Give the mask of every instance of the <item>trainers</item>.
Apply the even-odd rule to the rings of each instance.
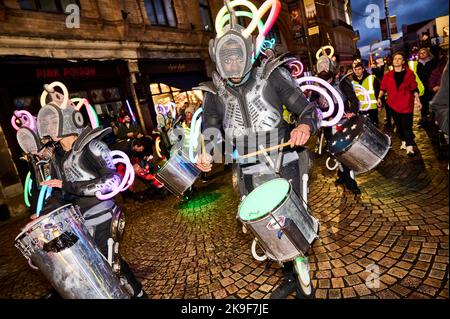
[[[415,153],[413,149],[413,146],[407,146],[406,148],[406,152],[408,156],[412,157],[415,156]]]
[[[402,141],[402,143],[400,147],[401,150],[406,150],[407,149],[406,145],[406,141]]]
[[[270,297],[270,299],[286,299],[289,294],[296,291],[296,284],[297,286],[295,279],[293,275],[289,275],[286,277],[284,277],[281,283],[273,292]]]

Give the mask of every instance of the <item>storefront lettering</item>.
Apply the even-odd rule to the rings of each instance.
[[[96,67],[68,67],[66,68],[54,68],[36,69],[36,78],[39,79],[65,78],[73,78],[92,77],[96,77]]]
[[[184,64],[171,64],[168,66],[168,70],[172,72],[180,72],[185,70],[186,69],[186,65]]]

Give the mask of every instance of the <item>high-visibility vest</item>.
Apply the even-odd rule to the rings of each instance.
[[[183,147],[187,147],[188,149],[190,142],[190,138],[191,130],[190,126],[183,122],[182,125],[182,127],[184,131],[184,142]]]
[[[364,80],[361,85],[366,89],[369,95],[369,100],[365,102],[365,96],[362,94],[357,95],[358,98],[360,102],[360,111],[367,111],[373,109],[377,109],[377,99],[375,95],[374,87],[375,75],[368,75]],[[352,85],[360,84],[356,81],[352,81]]]
[[[416,80],[418,87],[419,92],[419,96],[421,96],[424,94],[425,90],[425,88],[417,73],[417,69],[418,61],[412,60],[411,59],[408,63],[409,68],[414,72]]]

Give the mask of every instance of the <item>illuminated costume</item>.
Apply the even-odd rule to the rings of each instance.
[[[218,71],[213,73],[213,81],[201,84],[200,89],[204,91],[203,112],[205,141],[210,144],[220,143],[221,138],[214,135],[214,143],[208,131],[212,129],[218,132],[223,128],[227,142],[233,140],[233,146],[240,155],[249,154],[250,141],[258,140],[257,146],[265,148],[290,140],[289,124],[283,120],[283,105],[292,113],[300,117],[297,124],[307,124],[312,134],[317,131],[320,120],[314,103],[310,103],[303,94],[287,69],[282,66],[287,62],[281,57],[268,59],[258,67],[253,67],[254,54],[258,49],[250,36],[246,36],[247,30],[236,24],[235,13],[227,1],[227,8],[231,15],[231,25],[224,28],[223,32],[210,42],[210,55]],[[275,168],[269,169],[266,162],[253,159],[241,161],[238,165],[238,186],[241,196],[248,194],[257,186],[279,175],[289,180],[298,195],[302,194],[301,176],[309,171],[311,162],[307,153],[284,150],[282,164],[278,173]],[[280,287],[272,294],[272,298],[284,298],[296,289],[299,295],[298,284],[294,277],[293,262],[286,262],[283,266],[284,280]],[[277,151],[268,155],[271,159],[265,158],[269,162],[274,162],[279,155]],[[231,162],[232,152],[225,150],[226,162]],[[309,266],[307,258],[305,258],[305,269]]]
[[[65,151],[58,142],[53,156],[51,176],[62,181],[62,189],[54,188],[52,195],[47,202],[43,212],[47,213],[65,203],[72,203],[78,205],[85,221],[85,225],[94,239],[99,250],[105,258],[109,260],[114,271],[120,275],[122,281],[134,297],[143,295],[142,287],[132,273],[128,265],[118,254],[118,242],[122,236],[124,224],[122,211],[115,203],[113,199],[103,195],[121,187],[121,178],[117,173],[111,152],[105,143],[100,140],[112,130],[85,126],[82,114],[70,103],[62,107],[62,102],[55,99],[40,109],[37,119],[37,127],[40,138],[51,138],[55,140],[74,135],[77,137],[70,150]]]

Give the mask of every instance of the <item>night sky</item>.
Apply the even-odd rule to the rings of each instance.
[[[449,4],[448,0],[388,0],[389,15],[396,15],[398,31],[401,32],[401,26],[404,24],[411,24],[449,14]],[[384,1],[382,0],[353,0],[351,3],[353,15],[352,14],[354,30],[359,30],[360,35],[360,39],[357,44],[358,47],[370,44],[371,40],[381,40],[381,29],[369,29],[366,25],[367,16],[370,14],[365,12],[367,6],[371,4],[379,5],[380,11],[380,17],[385,18]]]

